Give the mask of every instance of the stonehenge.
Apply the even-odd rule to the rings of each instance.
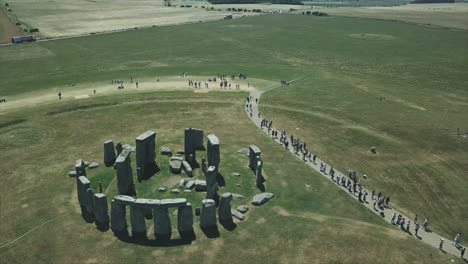
[[[214,200],[212,199],[205,199],[202,201],[202,205],[200,217],[200,227],[203,229],[208,229],[215,228],[217,227],[216,210],[216,205]]]
[[[254,196],[251,203],[254,205],[259,206],[265,204],[267,202],[274,196],[273,193],[262,193]]]
[[[176,174],[180,174],[182,169],[183,162],[183,158],[178,156],[172,156],[170,162],[170,169],[172,173]]]
[[[86,170],[84,162],[82,159],[80,159],[76,161],[75,168],[77,180],[78,182],[78,177],[81,176],[86,176]]]
[[[250,145],[249,148],[249,167],[254,171],[256,170],[257,162],[260,157],[261,159],[261,151],[258,147],[254,145]]]
[[[197,167],[196,164],[196,150],[204,150],[203,143],[203,129],[187,128],[185,129],[184,138],[184,151],[185,159],[191,166],[193,168]]]
[[[208,167],[214,166],[217,170],[219,168],[220,158],[220,146],[218,138],[213,134],[211,134],[207,136],[208,141],[207,144],[207,149]]]
[[[219,189],[217,181],[217,171],[215,167],[214,166],[210,166],[207,171],[206,176],[206,193],[207,191],[206,198],[209,199],[216,199],[217,195],[217,192]]]
[[[90,198],[91,192],[94,196],[94,194],[91,188],[91,184],[89,180],[84,176],[80,176],[78,177],[77,178],[77,191],[78,199],[80,206],[83,218],[87,221],[90,222],[94,221],[93,200],[91,196]]]
[[[137,177],[139,182],[147,179],[155,174],[159,169],[156,163],[156,133],[152,131],[147,131],[136,138],[136,149]]]
[[[125,147],[117,158],[115,164],[116,171],[117,177],[117,182],[119,194],[124,195],[134,195],[136,194],[134,185],[133,180],[133,174],[131,164],[131,159],[130,157],[131,151]]]
[[[219,207],[218,212],[219,217],[219,221],[223,223],[229,223],[233,222],[232,216],[231,209],[232,194],[228,192],[227,193],[223,193],[220,197]]]
[[[193,226],[193,212],[191,203],[188,202],[183,206],[178,207],[178,212],[177,216],[178,226],[177,228],[180,235],[182,239],[193,237],[194,233]]]
[[[104,162],[105,166],[109,167],[114,165],[116,158],[116,154],[114,144],[112,140],[108,140],[104,142]]]
[[[263,176],[262,173],[263,162],[260,160],[258,160],[255,172],[256,180],[256,186],[260,188],[264,187],[263,186],[263,183],[266,181]]]

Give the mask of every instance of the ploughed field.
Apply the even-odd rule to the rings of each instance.
[[[263,135],[249,120],[243,111],[246,92],[138,91],[128,83],[130,78],[146,80],[172,78],[182,72],[189,72],[189,77],[246,72],[254,87],[265,89],[282,80],[298,80],[289,85],[270,91],[262,96],[261,109],[263,115],[307,143],[309,148],[341,170],[352,169],[370,176],[362,184],[391,196],[391,204],[409,215],[430,216],[432,230],[452,238],[457,232],[468,233],[464,221],[467,217],[467,140],[456,136],[456,127],[467,130],[468,95],[466,89],[467,33],[387,21],[351,18],[275,15],[135,31],[5,47],[0,48],[0,95],[8,101],[0,105],[0,140],[3,150],[0,155],[2,175],[1,195],[0,258],[7,263],[126,262],[130,261],[205,262],[283,262],[400,263],[442,263],[450,258],[387,224]],[[102,162],[104,140],[133,144],[135,137],[148,130],[157,131],[157,148],[168,145],[175,151],[183,147],[183,130],[187,127],[196,127],[217,135],[221,143],[221,172],[227,181],[220,193],[227,191],[244,195],[245,200],[234,200],[232,205],[248,204],[252,196],[259,192],[254,186],[254,177],[247,168],[247,158],[236,152],[253,143],[261,148],[268,191],[276,196],[264,206],[251,209],[233,232],[220,228],[220,238],[209,239],[196,227],[197,239],[190,245],[167,247],[150,247],[119,241],[109,231],[102,233],[81,218],[75,191],[75,180],[66,175],[78,158]],[[162,170],[147,182],[137,185],[137,192],[150,198],[167,198],[178,195],[157,192],[158,187],[174,188],[183,176],[168,173],[167,158],[158,155],[157,161]],[[88,173],[93,186],[100,180],[110,199],[116,192],[113,170],[102,166]],[[100,94],[100,86],[109,84],[110,80],[124,80],[128,86],[125,90]],[[180,194],[199,208],[203,194]],[[40,97],[14,110],[8,108],[9,102]],[[81,91],[91,98],[66,96],[71,89]],[[1,247],[37,226],[41,226],[10,245]],[[378,147],[376,156],[367,152],[372,145]],[[64,95],[64,100],[52,99],[59,91]],[[207,153],[197,152],[198,162]],[[98,94],[91,94],[96,86]]]

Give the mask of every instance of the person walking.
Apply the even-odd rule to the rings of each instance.
[[[391,224],[395,225],[396,213],[394,212],[391,219]]]
[[[461,235],[459,233],[455,236],[454,240],[456,248],[457,247],[459,246],[459,243],[461,239]]]
[[[427,228],[429,224],[429,218],[427,217],[424,221],[423,226],[425,230],[426,232],[427,230]]]
[[[464,255],[466,248],[464,247],[461,251],[461,258],[464,259]]]
[[[409,219],[408,222],[406,226],[406,232],[409,232],[410,230],[410,225],[411,221]]]
[[[416,213],[414,223],[416,224],[418,220],[418,215]]]
[[[415,229],[415,235],[418,236],[418,231],[420,227],[420,225],[418,224],[416,224]]]
[[[444,239],[443,238],[440,240],[439,249],[442,250],[443,250]]]

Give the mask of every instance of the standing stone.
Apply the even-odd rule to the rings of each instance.
[[[254,145],[250,145],[249,148],[249,167],[253,170],[254,170],[255,172],[258,159],[257,157],[261,157],[261,151],[258,147]]]
[[[131,159],[130,157],[131,151],[125,148],[116,160],[115,164],[117,176],[117,182],[119,193],[122,195],[135,195],[135,191],[133,181],[133,174],[131,166]]]
[[[86,191],[86,201],[85,205],[88,215],[92,216],[93,220],[94,218],[94,191],[92,188],[88,188]]]
[[[116,155],[113,141],[112,140],[108,140],[104,142],[104,162],[105,166],[109,167],[114,165],[116,159]]]
[[[220,158],[220,146],[218,138],[213,134],[211,134],[207,136],[208,141],[207,146],[207,151],[208,165],[209,167],[213,166],[217,169],[219,168]]]
[[[136,155],[137,171],[138,181],[140,182],[149,178],[155,174],[158,170],[158,167],[156,163],[156,133],[152,131],[147,131],[136,138]]]
[[[184,239],[185,238],[191,237],[194,235],[193,224],[193,212],[191,203],[187,202],[185,206],[182,206],[178,207],[178,215],[177,213],[178,221],[178,231],[180,235],[180,237]]]
[[[169,217],[168,209],[169,208],[160,206],[161,207],[156,207],[154,210],[154,234],[157,240],[170,240],[172,234],[170,218]]]
[[[219,216],[219,221],[223,223],[229,223],[233,222],[231,210],[231,206],[232,194],[228,192],[227,193],[223,193],[220,198],[218,214]]]
[[[185,160],[189,162],[193,169],[195,166],[196,155],[196,151],[197,149],[201,150],[205,149],[203,147],[203,130],[199,129],[191,128],[187,128],[185,129],[184,138],[184,148]],[[190,159],[190,155],[194,155],[193,156],[192,160]]]
[[[216,205],[214,200],[212,199],[205,199],[202,201],[202,205],[200,219],[200,227],[203,229],[207,229],[214,228],[217,226],[216,213]]]
[[[94,208],[95,222],[98,229],[103,230],[107,230],[109,227],[109,219],[108,208],[107,199],[105,195],[101,193],[98,193],[94,195]]]
[[[192,177],[193,175],[193,173],[192,175],[193,171],[190,165],[187,161],[183,160],[182,163],[182,167],[186,173],[188,177]]]
[[[126,206],[125,205],[118,202],[117,200],[113,199],[111,202],[111,228],[115,235],[124,234],[128,233],[127,232],[126,210]]]
[[[80,159],[76,161],[75,168],[77,180],[79,176],[86,176],[86,171],[84,161],[81,159]]]
[[[258,163],[257,164],[255,172],[256,178],[256,186],[258,187],[262,187],[264,182],[266,181],[263,176],[262,174],[262,170],[263,164],[261,160],[260,160],[256,162]]]
[[[215,199],[217,196],[217,192],[219,189],[217,181],[217,171],[215,167],[214,166],[210,166],[207,171],[206,176],[206,189],[207,193],[206,198],[209,199]]]
[[[146,225],[145,220],[144,209],[140,207],[135,204],[131,204],[133,205],[130,205],[130,214],[132,233],[132,237],[137,238],[142,238],[146,237]]]
[[[90,189],[90,181],[84,176],[80,176],[78,177],[77,178],[77,190],[78,200],[80,205],[82,209],[85,209],[85,207],[87,199],[87,195],[86,191],[89,187]]]
[[[123,147],[121,143],[117,143],[115,147],[117,154],[118,157],[122,152],[123,150]]]

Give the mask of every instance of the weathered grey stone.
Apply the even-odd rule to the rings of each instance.
[[[213,166],[217,169],[219,168],[220,158],[220,146],[219,139],[213,134],[211,134],[207,136],[208,143],[207,141],[207,153],[208,165],[209,167]]]
[[[118,203],[124,205],[133,205],[135,201],[136,200],[132,197],[127,195],[116,195],[113,200]]]
[[[94,218],[94,191],[92,188],[88,188],[86,191],[86,198],[85,207],[89,216],[93,216],[91,217]]]
[[[240,212],[236,210],[231,209],[231,215],[237,219],[242,220],[246,219],[245,218],[245,215]]]
[[[136,138],[135,143],[136,141],[136,161],[138,181],[140,182],[149,178],[155,174],[159,169],[156,163],[156,133],[152,131],[147,131]]]
[[[232,173],[233,176],[237,176],[238,177],[242,175],[239,173]]]
[[[187,200],[184,198],[175,198],[173,199],[165,199],[161,200],[161,207],[170,208],[182,206],[186,204]]]
[[[146,234],[146,227],[144,209],[134,204],[133,203],[130,207],[130,215],[132,232],[132,236],[137,237],[145,236]]]
[[[154,208],[160,205],[160,200],[151,199],[139,198],[135,200],[134,205],[138,207],[142,208],[144,216],[147,219],[152,219],[153,217],[153,208]]]
[[[133,174],[131,166],[131,160],[130,156],[131,152],[127,149],[123,149],[121,154],[117,158],[115,164],[116,171],[117,177],[117,182],[119,193],[123,195],[134,195],[135,191],[133,181]]]
[[[184,134],[184,149],[185,159],[189,162],[192,167],[195,167],[193,162],[195,161],[196,157],[195,153],[197,149],[201,150],[205,149],[203,147],[203,130],[199,129],[191,128],[186,128]],[[193,156],[192,160],[190,160],[189,155],[192,154]]]
[[[106,194],[98,193],[94,195],[94,213],[95,217],[96,225],[98,228],[107,229],[109,226],[109,219],[108,208],[107,199],[105,195]]]
[[[86,168],[90,166],[89,165],[91,164],[91,162],[84,160],[83,163]]]
[[[241,155],[249,156],[249,149],[245,148],[243,148],[239,150],[238,153],[243,154]]]
[[[371,147],[369,151],[372,153],[376,154],[376,148],[375,147]]]
[[[181,237],[182,238],[186,238],[184,237],[190,236],[194,233],[193,226],[193,213],[192,206],[189,202],[185,204],[187,205],[178,207],[177,213],[178,221],[178,231]]]
[[[258,205],[256,206],[262,205],[269,201],[274,195],[271,193],[260,193],[262,194],[258,194],[253,197],[252,202],[253,205]]]
[[[249,167],[253,170],[255,171],[256,170],[257,162],[258,161],[257,157],[261,157],[261,151],[258,147],[254,145],[250,145],[249,148]]]
[[[172,156],[172,149],[169,147],[163,147],[160,149],[160,153],[161,155]]]
[[[154,234],[157,240],[168,240],[171,238],[172,232],[171,228],[171,224],[167,207],[158,207],[154,209]]]
[[[81,159],[80,159],[76,161],[75,167],[76,175],[79,176],[86,176],[86,171],[84,163],[85,162]],[[77,179],[78,181],[78,178]]]
[[[116,158],[116,154],[114,144],[112,140],[108,140],[104,142],[104,162],[105,166],[109,167],[114,165]]]
[[[192,189],[195,185],[195,181],[193,180],[191,180],[187,182],[185,186],[185,189]]]
[[[165,192],[166,190],[166,188],[165,187],[161,187],[157,190],[160,192]]]
[[[237,211],[239,211],[239,212],[244,214],[245,213],[249,210],[248,206],[244,205],[241,205],[237,207]]]
[[[77,179],[77,194],[79,203],[82,209],[84,209],[86,205],[87,201],[87,194],[86,192],[89,187],[90,189],[90,181],[84,176],[79,176]]]
[[[123,147],[121,143],[117,143],[115,147],[117,156],[119,156],[123,150]]]
[[[262,174],[263,161],[257,161],[257,164],[255,172],[256,178],[256,185],[257,187],[261,187],[266,180],[264,178]]]
[[[228,192],[224,193],[220,196],[219,207],[218,213],[220,222],[225,223],[229,223],[233,221],[232,219],[231,206],[232,194]]]
[[[125,205],[118,202],[115,199],[111,201],[111,228],[113,232],[117,234],[126,232],[127,230],[126,211],[126,207]]]
[[[185,179],[181,179],[179,182],[178,188],[179,187],[180,188],[184,188],[185,184],[186,184],[186,180]]]
[[[177,150],[177,152],[175,152],[179,155],[184,155],[185,151],[183,150]]]
[[[188,162],[184,160],[183,162],[182,160],[182,166],[188,177],[192,177],[193,170],[192,169],[192,168]]]
[[[240,200],[244,199],[244,196],[239,194],[232,193],[234,201],[235,200]]]
[[[199,192],[207,191],[206,190],[207,186],[206,181],[200,180],[195,180],[195,190]]]
[[[216,205],[214,200],[212,199],[204,199],[202,202],[202,206],[200,218],[200,227],[203,229],[208,229],[213,228],[217,226],[216,213]]]
[[[69,171],[68,174],[69,177],[76,177],[77,175],[76,171]]]
[[[185,188],[184,193],[190,193],[193,192],[189,189],[186,189]]]
[[[128,144],[125,144],[121,147],[124,149],[126,149],[132,152],[135,152],[136,151],[136,147],[134,146],[132,146]]]
[[[237,187],[241,187],[241,185],[240,184],[236,184]]]
[[[178,194],[181,192],[177,189],[172,189],[170,192],[171,193]]]
[[[99,163],[95,162],[93,162],[89,164],[88,168],[91,169],[98,168],[100,166]]]
[[[180,174],[182,169],[182,158],[174,156],[172,156],[170,162],[170,168],[171,172],[176,174]]]
[[[206,198],[209,199],[213,199],[217,196],[217,192],[219,189],[219,187],[216,179],[217,175],[217,171],[215,167],[214,166],[210,166],[207,171],[206,176],[206,189],[207,193]]]

